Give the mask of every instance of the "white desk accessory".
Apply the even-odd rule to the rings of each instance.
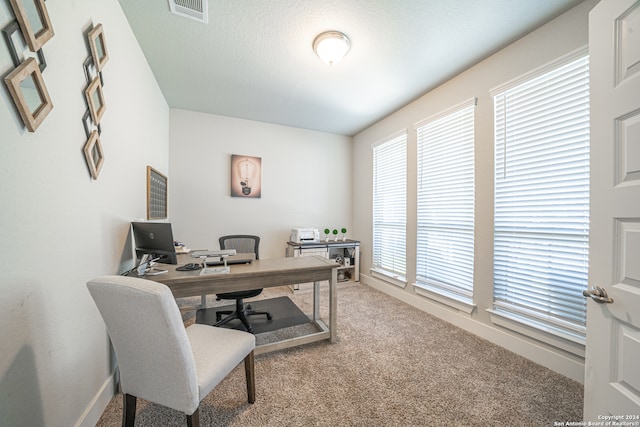
[[[168,270],[160,269],[153,267],[153,263],[161,258],[148,259],[152,257],[148,254],[144,254],[139,265],[137,268],[137,272],[138,276],[152,275],[156,275],[163,274],[168,272]]]
[[[224,250],[202,251],[194,251],[192,254],[193,257],[197,257],[203,260],[203,268],[200,272],[200,275],[217,274],[224,274],[230,272],[230,268],[227,264],[227,257],[229,256],[236,255],[236,249],[229,250]],[[212,267],[210,269],[207,265],[207,258],[211,257],[222,258],[225,266],[216,267]]]

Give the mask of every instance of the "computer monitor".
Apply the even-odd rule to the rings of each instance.
[[[137,258],[141,258],[145,254],[149,254],[154,258],[158,258],[157,262],[168,264],[177,264],[177,258],[175,250],[175,244],[172,232],[171,223],[149,222],[133,222],[132,226]]]

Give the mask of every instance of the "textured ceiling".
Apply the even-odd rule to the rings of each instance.
[[[164,95],[170,107],[247,119],[344,135],[354,135],[433,88],[574,6],[583,0],[233,0],[209,0],[209,24],[171,14],[166,0],[119,0]],[[328,30],[342,31],[351,39],[352,49],[340,63],[331,67],[321,62],[312,50],[312,42],[318,34]]]

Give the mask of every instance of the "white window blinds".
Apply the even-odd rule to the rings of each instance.
[[[494,311],[531,326],[577,342],[584,341],[586,303],[581,293],[587,286],[589,224],[589,90],[588,57],[583,56],[558,65],[555,69],[494,94],[495,112],[495,154]]]
[[[474,250],[474,117],[475,99],[418,124],[417,129],[418,163],[417,206],[417,253],[416,284],[471,303],[473,295]]]
[[[406,132],[373,146],[373,269],[395,276],[406,276],[406,143],[407,139]]]

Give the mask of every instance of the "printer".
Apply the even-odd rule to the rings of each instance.
[[[319,240],[319,232],[317,228],[292,228],[290,236],[290,241],[295,243],[318,242]]]

